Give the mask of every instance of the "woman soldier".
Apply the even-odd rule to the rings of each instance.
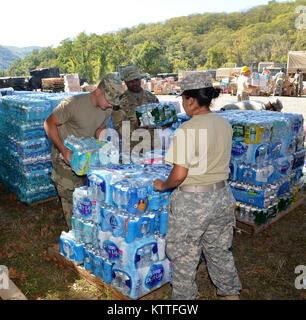
[[[183,106],[186,114],[192,118],[183,124],[176,130],[173,141],[165,157],[165,162],[174,166],[166,182],[159,179],[154,181],[154,189],[162,191],[176,187],[171,196],[168,211],[168,230],[166,236],[166,253],[172,263],[172,299],[179,300],[195,300],[198,290],[195,280],[198,265],[201,254],[204,254],[209,275],[217,289],[217,294],[222,299],[239,299],[241,285],[230,249],[232,245],[233,227],[235,225],[234,208],[235,201],[228,183],[229,165],[231,155],[232,137],[232,129],[228,121],[210,110],[211,101],[219,96],[221,90],[213,87],[211,82],[201,71],[187,75],[180,83]]]

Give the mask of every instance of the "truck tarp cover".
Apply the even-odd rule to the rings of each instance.
[[[287,70],[288,73],[296,73],[297,68],[298,69],[301,69],[303,73],[306,73],[306,51],[292,51],[288,53]]]
[[[241,66],[240,68],[220,68],[216,70],[216,80],[220,81],[221,79],[226,77],[230,77],[234,75],[239,75],[241,70]]]

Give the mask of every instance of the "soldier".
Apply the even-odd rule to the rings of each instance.
[[[248,100],[232,103],[225,105],[220,109],[221,111],[232,110],[255,110],[259,111],[261,110],[276,111],[280,112],[283,108],[282,102],[277,98],[272,98],[266,103],[260,101]]]
[[[297,72],[294,77],[294,82],[296,90],[296,96],[302,96],[303,92],[303,74],[301,69],[297,69]]]
[[[284,82],[286,77],[285,70],[286,69],[282,68],[281,71],[276,74],[274,78],[275,84],[274,92],[274,96],[278,95],[280,96],[282,95],[283,85]]]
[[[176,130],[173,142],[166,155],[165,162],[174,166],[167,180],[163,181],[158,179],[154,181],[154,188],[161,191],[176,188],[171,195],[168,211],[168,228],[166,236],[166,253],[172,263],[172,299],[196,299],[198,290],[195,280],[197,267],[202,252],[205,257],[209,274],[217,289],[217,293],[222,299],[237,300],[241,289],[241,285],[230,249],[232,245],[233,227],[235,225],[234,208],[235,201],[227,181],[229,173],[228,167],[230,162],[232,141],[232,129],[228,121],[211,111],[209,107],[213,99],[218,97],[221,89],[213,88],[211,81],[207,79],[200,73],[186,75],[180,83],[182,92],[183,108],[191,119],[183,124]]]
[[[70,97],[65,99],[56,107],[51,115],[46,120],[44,124],[45,131],[50,139],[53,143],[52,150],[52,158],[53,172],[51,177],[55,184],[61,201],[64,215],[68,228],[71,229],[72,203],[72,197],[74,189],[86,184],[86,178],[75,174],[70,167],[70,158],[72,151],[64,146],[63,142],[67,136],[72,135],[79,137],[91,138],[96,135],[96,139],[105,128],[108,121],[108,118],[111,113],[111,105],[119,105],[119,97],[123,90],[120,78],[114,73],[109,73],[100,82],[96,90],[88,94],[84,94]],[[62,159],[59,157],[62,153]]]
[[[136,115],[136,111],[137,107],[143,104],[154,103],[158,103],[159,101],[157,97],[149,91],[145,90],[141,87],[141,75],[138,67],[134,66],[127,66],[123,71],[124,80],[126,84],[128,89],[124,92],[120,98],[120,107],[115,108],[112,114],[113,124],[114,129],[118,131],[122,136],[122,121],[130,121],[130,129],[131,135],[138,127],[138,121]],[[131,141],[130,144],[131,150],[139,142]],[[149,130],[151,135],[151,139],[153,142],[154,136],[153,130]],[[151,149],[153,147],[151,142]]]
[[[249,89],[257,88],[254,86],[250,85],[250,76],[251,72],[250,69],[246,66],[244,66],[241,70],[241,74],[238,78],[237,83],[237,96],[238,102],[244,100],[249,100]]]

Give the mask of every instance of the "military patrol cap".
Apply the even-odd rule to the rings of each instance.
[[[124,81],[129,81],[137,79],[141,79],[142,77],[141,73],[140,72],[138,67],[134,66],[127,66],[129,67],[125,67],[123,70]]]
[[[114,72],[108,74],[102,78],[101,83],[105,93],[105,97],[108,102],[114,106],[114,105],[118,105],[120,104],[119,100],[119,96],[123,93],[123,85],[118,73]]]
[[[180,96],[182,95],[184,91],[189,90],[205,88],[213,86],[209,75],[203,72],[194,72],[189,74],[188,74],[184,77],[183,78],[180,83],[181,93],[178,95]]]

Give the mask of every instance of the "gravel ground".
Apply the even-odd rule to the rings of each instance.
[[[292,113],[298,113],[303,114],[304,119],[306,119],[306,97],[305,95],[301,97],[289,97],[285,96],[279,97],[283,104],[283,112]],[[218,110],[226,104],[230,103],[237,102],[237,96],[232,96],[229,94],[222,94],[216,99],[215,99],[211,107],[212,110]],[[160,101],[179,101],[181,105],[181,109],[183,113],[182,102],[182,98],[171,95],[160,95],[156,97],[158,97]],[[251,96],[249,100],[253,100],[267,102],[273,97],[255,96]]]

